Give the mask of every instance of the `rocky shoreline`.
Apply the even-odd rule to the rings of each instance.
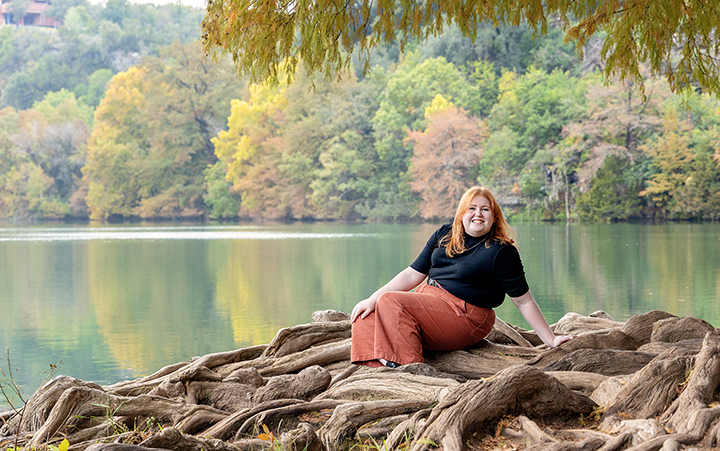
[[[720,445],[720,329],[694,317],[679,318],[662,311],[651,311],[618,323],[603,311],[586,316],[570,313],[551,327],[559,334],[577,334],[578,338],[548,350],[533,332],[498,321],[487,339],[469,349],[447,353],[427,352],[426,363],[375,369],[350,365],[350,323],[343,312],[326,311],[313,314],[314,322],[280,330],[270,344],[211,354],[163,368],[150,376],[104,387],[65,376],[55,377],[36,392],[21,411],[0,413],[0,449],[68,449],[72,451],[142,451],[161,449],[179,451],[230,451],[269,449],[334,451],[358,446],[364,449],[470,449],[646,451],[655,450],[712,449]],[[564,429],[541,427],[547,420],[560,421]]]

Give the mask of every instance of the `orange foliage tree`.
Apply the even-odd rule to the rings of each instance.
[[[411,173],[414,179],[410,184],[412,190],[420,194],[421,200],[419,207],[421,216],[426,219],[437,218],[452,218],[456,205],[464,191],[470,186],[476,183],[477,167],[483,152],[482,144],[489,135],[488,129],[482,120],[468,115],[465,110],[451,105],[447,108],[436,112],[428,116],[429,124],[425,131],[410,131],[406,140],[414,144],[414,153],[411,160]]]

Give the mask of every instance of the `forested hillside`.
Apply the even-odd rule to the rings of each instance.
[[[698,91],[683,99],[672,94],[664,80],[647,80],[644,95],[632,86],[603,82],[597,49],[590,45],[581,61],[556,28],[534,41],[527,27],[483,26],[473,43],[451,27],[441,36],[408,46],[403,54],[395,47],[372,53],[370,70],[365,74],[358,68],[338,82],[298,74],[290,86],[247,86],[236,76],[231,62],[204,60],[197,40],[202,11],[176,5],[150,6],[111,0],[104,7],[75,0],[53,4],[65,25],[57,30],[8,26],[0,28],[0,77],[2,89],[0,117],[0,215],[10,219],[220,219],[415,220],[449,218],[460,192],[478,182],[493,189],[509,214],[518,219],[604,221],[636,219],[720,219],[720,105],[717,100]]]

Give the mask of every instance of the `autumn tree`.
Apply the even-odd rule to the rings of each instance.
[[[715,95],[720,94],[720,48],[717,44],[720,10],[719,2],[687,2],[680,0],[582,1],[532,2],[517,0],[496,0],[480,3],[396,0],[381,2],[366,0],[350,3],[328,1],[298,2],[284,0],[265,2],[218,0],[209,3],[203,23],[203,41],[206,52],[231,54],[240,72],[249,74],[252,81],[278,78],[280,65],[287,65],[293,75],[295,66],[301,62],[309,72],[320,71],[327,77],[338,74],[350,64],[352,54],[357,50],[361,61],[367,62],[369,50],[383,44],[399,42],[401,47],[415,39],[422,40],[442,32],[448,25],[455,24],[465,36],[476,38],[480,24],[489,20],[494,25],[527,23],[536,34],[546,34],[549,22],[558,21],[565,31],[565,39],[576,43],[579,52],[597,32],[604,32],[602,56],[606,63],[604,70],[607,77],[617,75],[622,79],[642,84],[644,79],[638,68],[641,63],[646,63],[654,74],[664,74],[674,91],[689,90],[693,82]]]
[[[424,219],[453,218],[455,211],[455,206],[466,189],[475,183],[477,165],[482,155],[482,144],[488,135],[487,128],[480,119],[468,115],[466,110],[453,106],[438,94],[427,112],[429,125],[425,131],[411,131],[406,139],[413,144],[414,152],[411,161],[412,189],[420,194],[421,200],[419,206],[420,214]]]
[[[288,88],[289,103],[287,112],[288,126],[284,134],[288,152],[295,156],[291,158],[287,157],[283,169],[285,176],[306,189],[308,215],[317,219],[351,219],[361,217],[357,207],[369,198],[369,193],[374,189],[372,182],[379,167],[373,134],[372,116],[377,110],[380,85],[369,79],[360,84],[354,77],[348,76],[338,83],[328,82],[315,82],[316,89],[312,95],[308,95],[309,81],[304,73],[297,78],[303,83],[296,83]]]
[[[640,148],[652,158],[651,163],[656,172],[648,180],[646,190],[641,193],[652,201],[657,209],[658,216],[683,219],[696,218],[706,218],[717,219],[720,215],[720,168],[713,159],[720,146],[720,118],[717,100],[704,95],[694,94],[691,101],[697,110],[692,112],[680,107],[677,103],[669,102],[664,112],[662,133],[642,146]]]
[[[367,84],[361,85],[351,76],[339,83],[316,83],[314,92],[308,93],[309,85],[301,73],[296,83],[289,87],[262,85],[250,87],[250,97],[246,100],[232,100],[232,113],[228,120],[228,130],[219,134],[214,140],[217,156],[226,169],[226,178],[232,185],[232,190],[241,196],[240,217],[287,219],[313,218],[318,219],[347,218],[360,215],[355,208],[360,200],[366,200],[372,184],[371,180],[378,159],[373,144],[371,119],[377,103],[376,91]]]
[[[240,84],[226,64],[203,61],[197,46],[175,44],[164,49],[160,58],[147,58],[143,65],[118,74],[109,82],[106,94],[95,112],[95,126],[89,142],[88,158],[83,171],[88,192],[87,201],[93,219],[106,219],[112,215],[163,218],[199,217],[205,214],[204,196],[206,192],[205,169],[217,161],[211,140],[223,127],[224,118],[229,114],[229,97],[240,95]]]
[[[138,181],[132,163],[142,155],[143,138],[147,132],[147,126],[139,116],[146,106],[144,79],[146,70],[142,68],[132,68],[115,76],[108,83],[106,94],[95,112],[94,130],[90,137],[87,161],[83,168],[84,180],[88,192],[86,200],[92,219],[106,219],[111,215],[130,216],[137,203]]]
[[[212,140],[217,158],[225,165],[226,178],[232,185],[234,191],[241,196],[241,217],[264,213],[272,217],[281,216],[285,213],[268,208],[265,202],[273,198],[273,188],[280,182],[276,163],[269,148],[265,148],[267,141],[278,134],[277,124],[286,107],[285,88],[266,86],[250,86],[250,95],[249,100],[231,99],[231,113],[228,118],[227,130],[222,131]]]

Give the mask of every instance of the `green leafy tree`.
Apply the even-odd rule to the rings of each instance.
[[[76,119],[80,120],[86,124],[91,124],[92,120],[93,110],[81,100],[77,99],[74,93],[65,89],[61,89],[60,91],[47,93],[42,101],[37,102],[33,105],[33,109],[40,112],[50,124],[57,124]]]
[[[60,200],[67,202],[80,190],[81,169],[85,161],[86,151],[86,142],[90,132],[90,125],[92,121],[92,111],[88,106],[77,100],[72,92],[62,90],[56,93],[48,93],[42,101],[35,104],[33,110],[42,114],[47,124],[43,129],[40,137],[33,146],[32,155],[34,160],[53,181],[54,191]],[[84,208],[80,205],[80,209],[70,212],[84,216]]]
[[[74,86],[78,83],[77,72],[65,62],[59,60],[53,56],[47,55],[42,57],[37,61],[30,63],[24,71],[17,72],[10,76],[2,94],[3,105],[12,106],[18,109],[29,109],[37,101],[42,99],[47,92],[54,92],[70,86]]]
[[[87,87],[79,98],[83,103],[93,108],[97,107],[105,93],[106,86],[113,75],[112,71],[109,69],[97,69],[89,78]],[[77,92],[78,88],[76,88],[74,92]]]
[[[50,17],[63,20],[64,18],[66,21],[66,14],[69,9],[73,7],[80,6],[88,7],[90,3],[86,0],[53,0],[46,14]]]
[[[501,97],[489,117],[489,125],[493,131],[506,127],[518,134],[517,149],[506,164],[510,171],[516,171],[524,167],[525,163],[540,149],[557,141],[563,126],[583,115],[585,104],[585,84],[565,72],[556,71],[549,73],[539,69],[531,68],[527,73],[519,77],[510,72],[505,73],[500,84]]]
[[[16,154],[13,150],[14,147],[13,138],[19,127],[19,116],[16,110],[10,106],[0,110],[0,174],[6,174],[11,168],[15,161]]]
[[[131,5],[125,0],[107,0],[101,14],[102,18],[117,24],[122,24],[124,20],[130,18],[131,14]]]
[[[585,84],[580,80],[558,70],[548,73],[540,69],[530,68],[526,74],[519,76],[513,72],[505,72],[499,84],[500,96],[498,103],[494,106],[488,119],[491,134],[479,170],[480,182],[497,187],[506,196],[522,194],[526,202],[536,208],[544,205],[548,192],[545,186],[549,167],[554,164],[551,148],[560,141],[563,127],[583,117],[585,113]]]
[[[473,62],[469,66],[471,70],[469,74],[470,81],[477,89],[471,102],[473,106],[472,110],[478,117],[485,117],[489,115],[493,106],[497,103],[499,94],[499,85],[500,79],[496,74],[496,66],[487,61],[481,60]]]
[[[622,221],[634,217],[640,217],[643,204],[640,194],[644,181],[632,176],[634,162],[615,155],[609,155],[604,161],[603,166],[594,174],[590,190],[579,196],[576,206],[580,220],[594,222],[605,222]]]
[[[570,70],[578,63],[578,57],[573,44],[564,42],[561,29],[555,23],[549,25],[547,34],[542,36],[533,36],[532,30],[524,23],[517,26],[496,25],[489,21],[478,24],[476,39],[465,36],[455,24],[444,28],[442,33],[430,37],[417,45],[417,51],[421,54],[423,59],[442,57],[459,67],[469,66],[478,61],[484,61],[496,67],[499,75],[502,69],[524,73],[531,64],[550,73],[553,69]]]
[[[213,219],[222,219],[237,218],[240,205],[240,197],[230,190],[232,185],[226,180],[225,164],[219,161],[214,164],[209,166],[204,172],[206,186],[203,200],[209,209],[208,216]]]
[[[77,192],[80,169],[83,163],[88,127],[83,118],[87,119],[86,112],[79,108],[72,93],[66,92],[51,93],[33,109],[17,112],[11,108],[4,109],[0,115],[1,133],[0,146],[3,157],[0,167],[0,196],[3,200],[1,209],[4,216],[16,219],[63,218],[70,214],[82,216],[82,211],[73,211],[70,206],[70,198]]]
[[[16,33],[14,27],[0,27],[0,78],[4,81],[23,64],[23,59],[22,50],[20,49],[16,40]]]
[[[326,219],[347,218],[357,217],[356,206],[365,198],[364,194],[368,191],[376,160],[368,157],[372,149],[363,135],[352,129],[329,139],[327,146],[318,156],[319,165],[309,186],[311,192],[310,200],[313,210],[318,218]]]
[[[372,116],[377,107],[375,85],[371,82],[359,83],[351,76],[339,83],[316,83],[316,91],[310,98],[306,95],[310,81],[302,74],[298,74],[298,82],[288,88],[288,105],[283,135],[286,144],[280,173],[297,188],[293,202],[297,205],[304,205],[306,217],[321,219],[353,218],[358,216],[356,205],[367,198],[368,180],[377,166],[377,158],[372,139]]]
[[[53,184],[52,179],[38,166],[32,162],[23,162],[11,168],[4,178],[4,189],[1,194],[7,216],[19,219],[33,219],[38,217],[53,218],[64,218],[68,211],[67,206],[56,198],[48,196]]]

